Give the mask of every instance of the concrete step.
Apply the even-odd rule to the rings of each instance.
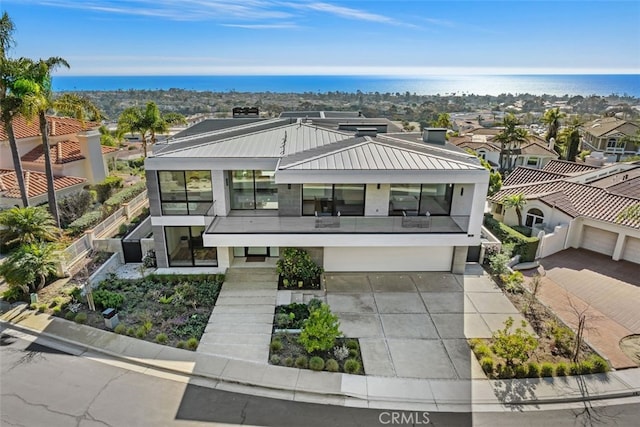
[[[229,313],[215,312],[215,309],[209,319],[209,325],[219,324],[220,325],[239,324],[244,322],[256,324],[265,324],[272,325],[274,313],[248,313],[244,312],[238,313]]]
[[[271,334],[272,330],[272,326],[271,322],[267,323],[237,323],[233,322],[225,323],[217,323],[210,323],[205,330],[205,334],[224,335],[234,334],[238,335],[249,334]]]
[[[228,289],[233,290],[249,290],[251,291],[260,289],[265,290],[277,290],[277,282],[265,282],[259,281],[249,282],[245,281],[241,282],[229,282],[225,281],[222,290]]]
[[[230,343],[239,343],[236,345],[268,346],[271,340],[271,333],[267,334],[224,334],[220,335],[216,334],[204,334],[199,342],[202,344],[214,344],[227,346]]]
[[[218,306],[217,304],[213,311],[213,314],[218,314],[225,313],[223,314],[234,313],[257,314],[269,314],[273,315],[275,307],[272,303],[271,305],[234,305]]]
[[[228,296],[225,294],[221,294],[218,298],[216,303],[216,307],[220,307],[226,305],[266,305],[275,303],[275,296],[253,296],[249,294],[245,295],[238,295]]]

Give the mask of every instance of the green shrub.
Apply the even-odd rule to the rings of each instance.
[[[95,184],[93,188],[96,192],[98,202],[103,203],[112,195],[115,190],[123,187],[124,182],[123,178],[118,176],[110,175],[105,178],[101,183]]]
[[[300,335],[298,339],[299,343],[303,346],[308,353],[312,353],[316,351],[326,351],[330,349],[334,346],[336,338],[342,335],[339,329],[340,323],[337,316],[331,313],[328,305],[323,303],[319,308],[310,313],[309,318],[304,321]]]
[[[555,369],[553,364],[549,362],[545,362],[541,364],[541,376],[544,377],[552,377],[554,374]]]
[[[592,362],[587,360],[579,362],[579,374],[582,375],[591,374],[593,371],[594,367]]]
[[[300,281],[312,285],[319,287],[319,277],[323,270],[313,261],[308,253],[304,250],[296,248],[283,248],[280,253],[280,258],[277,262],[277,271],[283,278],[288,280],[290,284],[296,284]]]
[[[321,307],[322,303],[321,299],[313,298],[307,304],[309,313],[310,312],[313,311]]]
[[[120,323],[114,328],[114,332],[121,335],[125,334],[127,328],[125,324],[121,323]]]
[[[318,371],[322,371],[324,368],[325,364],[324,360],[321,357],[315,356],[309,360],[309,367],[311,370]]]
[[[82,233],[86,230],[90,229],[97,225],[103,218],[102,212],[98,211],[91,211],[86,213],[76,220],[69,224],[68,229],[71,234],[75,236]]]
[[[80,312],[76,314],[74,318],[74,321],[79,324],[83,324],[86,323],[87,319],[87,314],[83,312]]]
[[[569,374],[572,375],[580,375],[581,372],[581,368],[580,363],[571,363],[569,366]]]
[[[551,338],[553,337],[555,347],[557,352],[565,356],[571,355],[574,345],[574,339],[575,335],[573,331],[569,328],[552,321],[548,326]]]
[[[361,366],[360,362],[358,360],[351,358],[352,359],[347,359],[344,364],[344,371],[347,373],[352,374],[356,374],[360,372]]]
[[[527,366],[522,364],[520,365],[516,365],[513,369],[513,374],[515,378],[526,378],[528,373]]]
[[[152,329],[153,327],[153,323],[149,320],[148,320],[144,322],[142,326],[148,334]]]
[[[168,336],[164,333],[158,333],[155,337],[155,342],[162,344],[163,344],[167,343],[168,339]]]
[[[348,357],[353,358],[357,358],[359,353],[358,350],[354,349],[349,349],[348,352]]]
[[[500,275],[504,274],[508,272],[507,264],[509,263],[510,258],[506,253],[500,252],[489,256],[489,264],[491,271],[495,274]]]
[[[295,359],[295,365],[297,368],[306,369],[308,366],[308,360],[306,356],[302,355]]]
[[[59,217],[63,228],[66,227],[74,221],[86,213],[90,208],[93,202],[92,196],[88,191],[82,190],[82,191],[67,195],[58,200],[58,207]]]
[[[37,310],[38,308],[38,304],[36,303],[30,303],[29,308],[32,310]]]
[[[37,308],[38,312],[43,313],[45,312],[48,307],[47,304],[39,304]]]
[[[508,366],[514,366],[515,363],[523,363],[527,361],[530,355],[538,346],[538,340],[531,334],[525,330],[526,322],[523,320],[520,328],[516,328],[514,332],[511,330],[514,320],[510,316],[504,323],[506,328],[496,331],[492,334],[493,338],[491,349],[496,356],[503,358]]]
[[[199,344],[199,340],[194,337],[190,337],[186,342],[186,345],[187,349],[195,351],[197,348]]]
[[[143,326],[139,326],[135,331],[135,336],[140,339],[144,338],[147,334],[147,331],[145,327]]]
[[[62,311],[62,307],[61,306],[57,306],[52,309],[54,315],[57,316],[61,315]]]
[[[270,358],[270,363],[274,365],[279,365],[281,360],[280,357],[280,356],[273,354]]]
[[[482,343],[479,343],[474,347],[473,351],[477,358],[480,359],[484,357],[490,357],[492,353],[490,347],[486,344]]]
[[[128,327],[126,331],[126,335],[131,337],[135,336],[135,331],[134,327]]]
[[[520,255],[520,262],[527,262],[534,261],[539,242],[538,237],[528,237],[524,235],[503,223],[496,220],[489,216],[485,216],[484,223],[487,228],[499,239],[504,243],[514,243],[514,255]]]
[[[18,286],[12,286],[1,294],[5,301],[12,303],[18,301],[22,301],[26,295],[23,289]]]
[[[74,320],[76,315],[77,314],[71,311],[67,311],[65,315],[65,319],[68,320]]]
[[[346,347],[351,350],[358,350],[359,348],[359,344],[357,340],[353,339],[349,339],[346,343]]]
[[[177,342],[176,345],[177,348],[182,349],[185,347],[185,342],[181,340]]]
[[[486,374],[491,375],[493,372],[494,366],[494,362],[492,358],[490,357],[484,357],[480,360],[480,364],[483,370]]]
[[[538,363],[534,362],[529,362],[527,366],[527,377],[530,378],[536,378],[540,377],[541,371],[540,365]]]
[[[483,344],[483,341],[481,339],[477,338],[473,338],[468,340],[468,343],[471,349],[474,350],[477,345],[482,344]]]
[[[283,345],[281,341],[277,339],[275,339],[271,341],[270,346],[271,351],[276,352],[278,352],[282,350]]]
[[[338,362],[334,359],[328,359],[325,364],[325,369],[330,372],[338,372],[339,370],[339,366]]]
[[[523,226],[515,225],[510,227],[524,236],[527,237],[531,237],[532,228],[527,226]]]
[[[502,379],[506,379],[513,378],[515,374],[514,373],[514,369],[510,366],[502,365],[498,365],[497,372],[497,374],[498,378]]]
[[[127,187],[105,200],[103,204],[103,207],[107,213],[111,213],[120,208],[124,203],[128,202],[144,191],[146,188],[146,182],[142,181],[131,186]]]
[[[98,308],[99,307],[103,309],[112,308],[117,309],[121,308],[124,302],[124,295],[104,289],[98,289],[93,292],[93,296],[94,302]]]
[[[595,373],[603,373],[608,371],[609,370],[609,366],[605,359],[597,355],[592,355],[588,360],[590,361],[593,367],[592,372]]]

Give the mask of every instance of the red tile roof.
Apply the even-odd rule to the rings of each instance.
[[[556,181],[564,178],[565,176],[560,174],[548,172],[544,170],[521,166],[517,168],[509,174],[502,184],[505,186],[509,186],[550,181]]]
[[[572,175],[578,175],[583,173],[592,171],[600,168],[596,166],[592,166],[580,163],[573,162],[562,160],[550,160],[543,168],[544,171],[560,174],[567,176]]]
[[[69,140],[64,140],[50,146],[50,156],[53,164],[63,164],[85,159],[80,150],[80,142]],[[27,162],[44,163],[45,159],[42,145],[39,145],[21,157],[22,161]],[[115,147],[101,146],[102,155],[109,154],[117,151]]]
[[[44,173],[32,171],[23,171],[28,197],[30,198],[46,194],[47,190],[47,185],[46,176]],[[3,169],[0,172],[0,192],[4,197],[13,198],[20,198],[20,193],[16,177],[15,171]],[[86,179],[77,177],[65,176],[56,176],[54,179],[54,187],[56,191],[86,182]]]
[[[74,134],[82,131],[99,127],[101,124],[94,122],[82,122],[74,118],[51,116],[47,116],[47,120],[49,124],[49,128],[50,136],[57,136]],[[16,139],[35,137],[41,135],[39,127],[39,122],[37,118],[27,122],[25,118],[21,116],[17,116],[13,121],[13,128]],[[9,140],[3,123],[0,121],[0,140]]]

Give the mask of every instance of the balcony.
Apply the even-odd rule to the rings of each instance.
[[[266,216],[229,216],[225,217],[216,217],[206,230],[206,234],[349,234],[466,234],[469,226],[469,216],[371,217],[320,216],[290,217]]]

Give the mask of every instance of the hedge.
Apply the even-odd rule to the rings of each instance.
[[[92,211],[83,215],[79,218],[71,223],[68,228],[72,235],[76,235],[80,234],[86,230],[91,228],[96,225],[100,223],[103,217],[102,212],[98,211]]]
[[[146,189],[146,182],[143,181],[128,187],[120,191],[105,201],[103,205],[103,209],[109,214],[113,212],[119,208],[122,204],[127,202],[131,200],[141,193]]]
[[[520,255],[520,262],[530,262],[535,260],[535,257],[539,243],[539,239],[536,237],[528,237],[524,235],[503,223],[496,220],[489,216],[485,216],[484,225],[499,239],[504,243],[514,243],[514,255]]]

